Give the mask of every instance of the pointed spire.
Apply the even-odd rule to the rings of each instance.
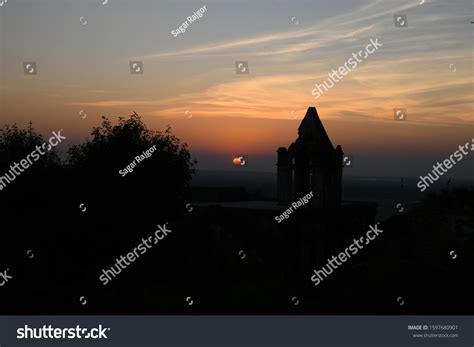
[[[299,137],[298,140],[304,142],[309,142],[316,148],[323,151],[334,151],[334,148],[326,132],[315,107],[309,107],[306,114],[299,127],[298,130]]]

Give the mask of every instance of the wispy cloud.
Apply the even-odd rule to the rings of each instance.
[[[255,50],[251,52],[245,51],[249,55],[274,55],[300,52],[323,47],[338,43],[342,40],[354,38],[371,31],[376,31],[376,23],[380,23],[383,18],[398,11],[408,10],[418,5],[412,1],[407,1],[403,4],[377,0],[368,2],[354,11],[327,18],[312,26],[294,31],[282,31],[274,33],[266,33],[247,38],[207,44],[186,49],[164,52],[150,53],[136,58],[149,59],[203,55],[211,54],[215,55],[219,53],[226,55],[238,49],[244,50],[250,48]],[[275,50],[260,51],[259,48],[262,44],[274,46]],[[293,43],[298,40],[303,42]]]

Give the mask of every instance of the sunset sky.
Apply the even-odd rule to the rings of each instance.
[[[31,120],[38,131],[45,135],[62,128],[69,144],[81,142],[100,121],[101,115],[114,119],[137,111],[150,129],[161,130],[168,124],[181,140],[188,143],[200,169],[231,169],[231,158],[236,154],[248,154],[249,170],[275,172],[276,148],[290,144],[297,137],[297,128],[308,107],[315,106],[334,145],[341,144],[344,152],[353,154],[356,161],[352,174],[358,175],[417,176],[426,174],[437,161],[441,161],[474,137],[473,117],[472,2],[468,0],[437,1],[431,0],[342,0],[240,0],[194,1],[110,0],[102,6],[103,0],[8,0],[0,9],[0,125],[15,122],[22,126]],[[378,38],[383,47],[368,57],[331,89],[316,100],[311,93],[315,83],[323,83],[332,69],[336,69],[369,43],[371,38]],[[454,177],[472,177],[474,153],[451,170]],[[171,33],[204,4],[207,9],[203,17],[190,24],[184,33],[174,37]],[[37,75],[24,76],[23,62],[37,62]],[[130,74],[129,61],[143,61],[144,74]],[[234,61],[248,61],[250,74],[236,74]],[[406,108],[408,121],[394,121],[393,108]],[[394,14],[407,14],[408,28],[395,27]],[[78,114],[82,110],[88,117],[84,119]]]

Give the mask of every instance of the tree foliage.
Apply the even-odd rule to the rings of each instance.
[[[26,158],[37,146],[41,146],[45,141],[42,135],[35,132],[31,121],[26,129],[19,129],[16,124],[10,125],[6,125],[2,128],[0,128],[0,168],[2,171],[9,170],[9,166],[14,163]],[[35,164],[33,168],[37,168],[57,165],[59,162],[59,157],[53,149],[52,151],[46,152]]]
[[[195,162],[191,157],[188,147],[172,134],[169,126],[164,132],[149,130],[136,112],[127,118],[120,117],[115,125],[106,117],[102,117],[101,125],[93,128],[91,135],[85,143],[71,147],[69,151],[69,168],[78,176],[75,181],[82,181],[81,185],[85,190],[92,189],[97,193],[99,191],[113,199],[112,205],[121,200],[134,200],[136,204],[145,201],[150,204],[171,207],[181,204],[192,176],[195,171]],[[135,159],[154,145],[156,149],[150,158],[139,160]],[[136,165],[132,171],[123,175],[124,169],[135,161]]]

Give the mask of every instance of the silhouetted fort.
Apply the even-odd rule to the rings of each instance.
[[[341,202],[343,154],[341,146],[334,148],[322,124],[315,107],[309,107],[305,116],[298,129],[298,138],[288,148],[282,147],[278,148],[277,195],[279,205],[286,205],[311,191],[319,198],[312,200],[312,205],[319,207],[339,207]]]
[[[360,237],[374,224],[377,204],[372,202],[341,201],[342,185],[343,154],[341,146],[334,148],[314,107],[310,107],[307,112],[298,129],[298,138],[288,148],[282,147],[278,148],[277,175],[277,201],[273,200],[258,201],[234,199],[227,194],[227,199],[209,200],[210,196],[223,197],[215,194],[217,187],[210,189],[210,195],[200,203],[197,195],[204,197],[203,188],[192,198],[199,208],[202,223],[211,223],[215,239],[211,243],[219,246],[212,250],[220,257],[229,257],[229,250],[222,247],[223,240],[231,239],[233,244],[242,244],[242,249],[254,249],[256,254],[269,263],[274,275],[308,280],[312,269],[318,264],[323,264],[327,258],[347,247],[355,237]],[[276,218],[289,208],[291,204],[312,190],[314,195],[308,203],[292,212],[289,218],[277,223]],[[236,256],[231,262],[241,260]],[[225,189],[228,194],[231,190]]]

